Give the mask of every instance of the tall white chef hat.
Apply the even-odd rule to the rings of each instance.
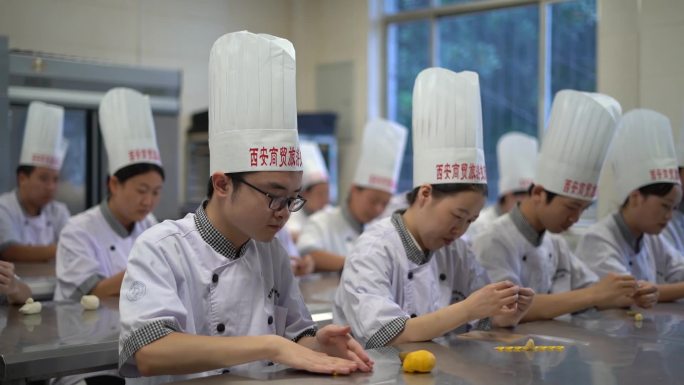
[[[215,42],[211,50],[209,64],[209,123],[210,173],[219,172],[227,173],[255,171],[302,171],[302,161],[297,131],[295,52],[293,45],[287,40],[269,35],[241,31],[224,35]]]
[[[680,184],[676,152],[673,143],[673,137],[669,119],[663,115],[654,111],[643,109],[637,109],[629,112],[624,115],[619,124],[604,166],[604,172],[611,176],[610,184],[612,188],[611,193],[604,193],[603,183],[599,192],[599,200],[607,202],[607,206],[615,210],[624,202],[632,191],[651,184],[660,183],[673,183]]]
[[[554,100],[546,134],[543,140],[535,177],[535,184],[542,185],[548,191],[573,198],[590,201],[595,197],[601,168],[615,129],[620,109],[619,103],[607,95],[585,93],[571,90],[558,91]]]
[[[497,146],[497,154],[499,166],[499,197],[508,193],[523,192],[528,190],[533,181],[538,153],[538,142],[536,138],[519,132],[510,132],[503,135],[499,140]]]
[[[457,73],[441,68],[427,68],[416,77],[413,95],[413,146],[414,154],[413,187],[425,184],[469,183],[482,184],[487,183],[482,134],[482,114],[478,74],[467,71]]]
[[[31,102],[28,109],[22,148],[19,163],[21,165],[36,166],[45,167],[59,171],[61,168],[68,146],[68,142],[63,138],[63,130],[64,110],[62,107],[38,102]]]
[[[309,141],[301,141],[300,144],[303,166],[302,187],[302,191],[312,186],[321,183],[329,182],[329,174],[323,157],[319,147],[316,143]]]
[[[161,160],[157,143],[155,129],[148,97],[134,90],[126,88],[115,88],[108,91],[103,98],[99,107],[99,116],[100,126],[108,156],[109,173],[112,175],[122,168],[139,163],[147,163],[161,166]]]
[[[394,194],[396,190],[407,137],[407,129],[399,124],[383,119],[375,119],[367,123],[365,127],[360,158],[356,170],[354,185],[376,189]]]

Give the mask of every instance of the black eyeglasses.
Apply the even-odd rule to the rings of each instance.
[[[279,211],[286,207],[287,207],[290,212],[294,212],[298,211],[303,207],[307,200],[298,195],[298,196],[294,198],[284,197],[276,197],[267,192],[266,192],[251,184],[243,179],[239,179],[239,182],[243,183],[257,191],[263,194],[270,199],[269,206],[270,210]]]

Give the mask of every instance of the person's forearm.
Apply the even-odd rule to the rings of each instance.
[[[596,305],[595,297],[591,288],[585,288],[566,292],[553,294],[536,294],[532,302],[531,307],[527,314],[523,317],[523,321],[548,320],[566,314],[581,311]]]
[[[340,271],[343,269],[345,261],[345,257],[340,255],[320,250],[316,250],[309,253],[314,260],[315,266],[316,271]]]
[[[275,347],[280,337],[272,335],[259,336],[229,337],[201,336],[174,332],[143,347],[135,353],[135,357],[138,369],[143,376],[188,374],[207,371],[241,364],[259,360],[270,359],[275,353]]]
[[[29,297],[31,297],[31,291],[29,287],[24,283],[18,280],[17,280],[15,284],[15,289],[11,292],[7,294],[8,302],[11,304],[24,304]]]
[[[679,299],[684,298],[684,282],[677,282],[679,283],[661,284],[656,286],[659,292],[658,302],[671,302]]]
[[[8,247],[1,253],[2,259],[11,262],[46,262],[54,259],[56,254],[56,245],[54,244],[43,246],[29,246],[25,245],[15,244]]]
[[[114,296],[119,296],[120,291],[125,271],[121,271],[123,272],[118,273],[111,277],[102,280],[93,288],[89,294],[95,295],[101,299]]]
[[[441,336],[472,320],[463,301],[461,301],[433,312],[407,320],[404,330],[391,342],[392,345],[403,344],[401,343],[428,341]]]

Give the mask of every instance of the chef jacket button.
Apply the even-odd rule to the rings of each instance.
[[[115,246],[113,245],[111,245],[110,248],[111,251],[114,251],[115,250]]]
[[[418,316],[414,313],[413,313],[409,316],[412,318],[414,318]]]
[[[218,274],[213,274],[212,278],[212,282],[215,283],[217,283],[219,279],[219,278]]]
[[[273,316],[269,316],[268,319],[268,325],[271,325],[273,322]]]
[[[629,261],[629,266],[633,266],[633,262],[631,261]]]
[[[526,261],[527,260],[527,256],[525,254],[522,258],[523,261]]]
[[[446,274],[442,273],[441,273],[439,277],[439,278],[441,281],[445,281],[446,279]]]
[[[549,254],[549,258],[552,258],[552,254],[550,252]]]
[[[225,330],[225,325],[223,323],[219,323],[217,326],[217,330],[219,333],[223,333]]]
[[[413,272],[409,272],[408,275],[408,279],[411,280],[412,280],[413,276]]]

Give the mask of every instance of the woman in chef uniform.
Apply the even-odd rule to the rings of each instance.
[[[502,136],[497,143],[497,157],[499,168],[499,197],[497,203],[483,210],[477,220],[470,226],[466,235],[471,239],[487,227],[499,217],[507,213],[515,206],[529,196],[529,188],[533,180],[538,150],[538,142],[536,138],[517,132],[510,132]]]
[[[126,382],[136,384],[153,384],[251,369],[262,370],[274,362],[309,371],[328,373],[348,373],[357,369],[370,370],[372,363],[359,344],[350,337],[347,328],[331,325],[317,330],[304,303],[290,268],[289,256],[274,236],[285,224],[290,212],[300,210],[305,202],[300,196],[302,163],[296,127],[295,60],[293,44],[284,39],[242,31],[221,36],[213,45],[209,61],[209,136],[211,176],[207,200],[192,213],[177,221],[167,221],[154,227],[140,237],[131,251],[120,299],[121,329],[119,351],[120,373],[127,377],[151,376],[146,378],[131,378]]]
[[[138,236],[157,222],[151,213],[159,201],[164,177],[148,98],[134,90],[123,88],[115,88],[106,93],[101,102],[99,109],[100,126],[108,156],[109,175],[108,182],[108,196],[102,203],[70,219],[62,232],[57,252],[56,271],[58,280],[54,298],[58,300],[67,299],[80,300],[81,296],[91,294],[101,297],[118,296],[131,247]]]
[[[635,278],[628,275],[608,275],[599,280],[595,273],[572,252],[566,242],[558,233],[566,230],[576,222],[582,213],[594,200],[600,171],[620,114],[620,107],[617,101],[605,95],[563,90],[555,96],[547,129],[537,163],[537,170],[529,198],[518,205],[506,215],[499,219],[473,239],[473,249],[478,259],[493,280],[509,280],[517,284],[529,286],[537,293],[535,300],[524,320],[547,319],[592,308],[624,307],[636,302],[643,305],[654,300],[652,289],[638,290]]]
[[[684,205],[681,200],[677,210],[673,211],[673,216],[663,233],[666,238],[680,253],[684,254]],[[678,170],[680,181],[680,183],[684,183],[684,124],[679,133],[678,140],[676,144],[676,148],[678,163]]]
[[[55,259],[56,247],[60,232],[69,218],[70,214],[65,204],[54,200],[59,180],[60,171],[68,146],[62,135],[63,129],[64,111],[62,107],[32,101],[28,109],[22,148],[17,173],[17,188],[0,196],[0,259],[17,262],[43,262]]]
[[[472,72],[455,73],[441,68],[431,68],[421,72],[415,82],[413,100],[414,188],[408,197],[410,208],[397,212],[368,229],[355,244],[346,262],[334,301],[333,314],[335,322],[350,324],[354,335],[370,349],[392,344],[430,340],[476,320],[479,327],[486,328],[490,322],[497,326],[513,326],[524,315],[533,300],[533,291],[505,282],[490,284],[486,274],[460,236],[464,234],[470,223],[476,219],[486,200],[486,176],[482,143],[482,121],[478,75]]]
[[[599,277],[610,273],[631,275],[638,279],[641,287],[656,286],[660,302],[671,301],[684,297],[684,255],[678,251],[660,234],[671,219],[682,197],[682,191],[670,123],[665,116],[654,111],[644,109],[629,111],[622,119],[610,149],[609,157],[603,169],[604,177],[599,188],[599,199],[608,201],[614,211],[589,228],[578,244],[577,254]]]
[[[333,209],[321,211],[312,216],[302,230],[296,245],[302,255],[312,254],[318,271],[341,271],[344,265],[344,261],[350,250],[351,246],[364,230],[365,226],[382,214],[396,189],[402,162],[407,133],[406,128],[396,123],[381,119],[376,119],[367,123],[364,132],[360,158],[358,162],[355,177],[346,202]]]

